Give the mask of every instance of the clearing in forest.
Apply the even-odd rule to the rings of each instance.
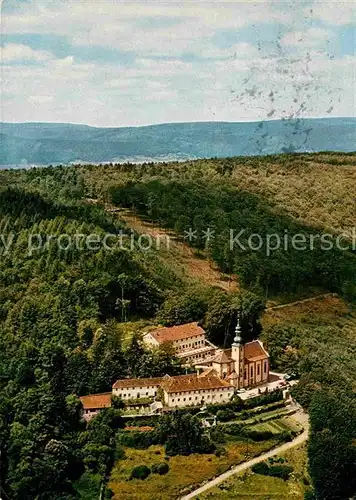
[[[140,234],[145,234],[149,235],[154,239],[159,238],[162,243],[160,246],[159,253],[160,258],[173,269],[178,269],[180,274],[186,278],[195,280],[207,286],[217,286],[229,292],[237,291],[237,276],[224,274],[219,271],[216,266],[203,252],[195,250],[171,231],[159,227],[151,222],[144,220],[136,215],[131,211],[126,209],[117,212],[121,219],[125,221],[129,228]],[[168,239],[169,244],[165,244]]]

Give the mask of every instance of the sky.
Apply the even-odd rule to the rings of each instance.
[[[105,127],[142,125],[171,122],[212,121],[253,121],[269,119],[338,116],[356,116],[356,62],[355,45],[356,10],[354,1],[301,0],[217,1],[188,0],[184,1],[58,0],[1,0],[1,122],[69,122]]]

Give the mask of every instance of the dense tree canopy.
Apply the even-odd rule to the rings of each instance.
[[[239,313],[244,341],[261,335],[260,319],[266,300],[279,294],[304,293],[312,288],[336,291],[352,302],[355,298],[356,254],[349,250],[323,250],[318,237],[313,248],[302,252],[290,246],[294,233],[310,237],[329,230],[332,243],[343,230],[342,243],[347,243],[354,212],[350,180],[354,178],[353,155],[348,155],[339,166],[333,154],[241,159],[204,160],[184,163],[109,166],[59,167],[0,172],[0,417],[1,485],[8,498],[50,500],[77,498],[73,484],[85,470],[106,476],[114,459],[114,433],[122,424],[119,410],[111,407],[85,427],[78,396],[94,392],[107,392],[117,378],[157,376],[182,372],[170,346],[150,351],[142,347],[139,328],[127,337],[122,325],[139,320],[148,323],[169,325],[193,321],[201,321],[211,340],[222,346],[230,343]],[[294,396],[311,412],[311,435],[309,449],[310,468],[317,499],[346,499],[355,494],[355,400],[354,396],[355,348],[353,333],[344,325],[319,325],[312,316],[310,325],[274,325],[264,332],[274,368],[296,373],[302,378]],[[218,288],[199,287],[163,264],[154,249],[143,253],[136,244],[131,249],[115,244],[108,249],[102,244],[107,234],[116,244],[123,232],[137,242],[138,235],[105,209],[107,202],[129,208],[184,237],[189,228],[196,232],[190,242],[195,251],[238,280],[237,292],[227,293]],[[161,429],[169,454],[208,450],[210,445],[195,417],[178,415],[163,418]],[[285,238],[287,248],[267,252],[265,241],[269,233]],[[251,234],[260,234],[264,242],[260,248],[247,248]],[[339,194],[337,207],[327,195],[332,186]],[[245,228],[239,245],[233,237]],[[309,190],[309,175],[317,181]]]
[[[2,172],[6,182],[0,197],[0,223],[2,238],[1,252],[0,273],[0,395],[1,484],[8,497],[16,499],[48,499],[73,498],[77,495],[72,486],[86,467],[105,475],[113,459],[114,441],[112,426],[107,420],[94,423],[86,430],[82,418],[81,404],[77,396],[90,393],[110,391],[113,381],[128,376],[155,376],[180,373],[180,367],[173,353],[165,348],[152,352],[143,348],[136,336],[126,345],[117,324],[130,318],[151,318],[156,312],[165,298],[161,285],[170,280],[169,276],[157,277],[154,269],[148,270],[137,252],[116,248],[106,251],[102,248],[76,244],[75,236],[117,234],[123,227],[100,207],[80,201],[84,194],[83,179],[74,168],[35,169],[25,172]],[[58,241],[64,235],[62,246]]]

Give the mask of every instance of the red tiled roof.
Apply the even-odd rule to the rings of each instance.
[[[247,361],[253,361],[268,358],[268,355],[261,344],[258,340],[254,340],[254,341],[246,343],[244,347],[244,356]]]
[[[169,327],[164,327],[148,332],[151,335],[160,343],[171,341],[174,341],[186,339],[205,334],[204,329],[199,326],[197,322],[194,322],[186,324]]]
[[[208,368],[196,376],[200,377],[204,377],[213,375],[214,376],[218,376],[218,375],[215,369],[211,367]]]
[[[130,388],[153,386],[159,386],[162,382],[163,378],[162,377],[159,377],[155,378],[147,378],[127,379],[123,379],[116,381],[113,385],[113,389],[120,388]]]
[[[231,363],[232,360],[228,356],[225,351],[223,351],[219,353],[212,359],[213,364],[214,363],[222,364]]]
[[[230,384],[216,375],[203,376],[191,375],[183,375],[174,377],[166,378],[162,384],[165,391],[169,393],[186,392],[201,390],[217,389],[224,388],[231,388]]]
[[[102,393],[100,394],[93,394],[85,396],[80,397],[80,399],[82,403],[84,409],[97,409],[101,408],[110,407],[111,405],[111,399],[112,393]]]

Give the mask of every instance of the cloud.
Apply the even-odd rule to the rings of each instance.
[[[279,8],[273,1],[265,0],[260,0],[256,2],[242,2],[238,0],[220,4],[218,8],[216,1],[204,1],[160,2],[156,1],[127,2],[103,0],[93,3],[91,9],[89,1],[71,1],[33,0],[18,5],[18,8],[4,14],[3,25],[3,33],[53,33],[53,27],[56,27],[56,33],[65,35],[79,33],[85,40],[85,34],[99,35],[99,43],[110,41],[108,37],[131,32],[134,36],[133,29],[153,31],[170,31],[175,33],[175,27],[185,23],[195,23],[199,27],[204,25],[216,29],[237,28],[256,22],[268,22],[268,13],[272,14],[270,22],[278,22],[291,21],[294,13]],[[101,28],[104,21],[105,29]]]
[[[332,37],[332,32],[329,30],[318,28],[311,28],[303,31],[297,31],[289,32],[281,39],[281,44],[288,47],[314,47],[319,46],[323,44]]]
[[[53,101],[53,96],[43,95],[33,95],[28,98],[28,101],[32,104],[45,104],[49,103]]]
[[[108,47],[123,51],[138,52],[142,55],[150,55],[171,56],[185,54],[198,54],[205,48],[212,50],[211,39],[219,29],[237,29],[257,23],[281,23],[292,22],[294,13],[290,10],[277,8],[276,3],[265,0],[260,0],[256,3],[238,1],[226,3],[188,1],[178,2],[123,2],[107,0],[101,0],[95,4],[95,8],[88,8],[88,5],[94,5],[87,1],[70,1],[54,2],[50,0],[34,0],[19,6],[21,13],[15,11],[3,14],[2,29],[4,34],[21,34],[30,33],[55,34],[65,36],[75,45]]]
[[[6,42],[2,85],[6,91],[2,104],[3,120],[78,122],[104,126],[134,125],[173,121],[218,120],[237,121],[296,116],[323,116],[334,102],[332,114],[348,116],[355,113],[355,102],[353,97],[355,57],[334,57],[331,49],[340,43],[343,24],[348,24],[351,16],[349,5],[344,2],[334,5],[317,3],[300,1],[300,8],[295,9],[296,2],[263,0],[220,2],[197,1],[167,2],[128,2],[109,0],[33,0],[19,3],[9,0],[13,6],[12,10],[3,12],[2,28]],[[61,50],[56,51],[51,40],[51,53],[46,44],[54,32]],[[329,6],[335,15],[335,24],[329,14]],[[110,57],[98,56],[110,50]],[[27,64],[31,60],[40,64]]]
[[[315,0],[311,7],[305,10],[306,15],[315,17],[315,18],[323,21],[331,25],[338,25],[338,26],[355,24],[356,20],[356,14],[355,3],[353,0],[333,1],[324,1]]]
[[[19,44],[9,43],[1,47],[1,59],[3,63],[8,63],[20,61],[31,61],[40,62],[49,60],[52,57],[50,53],[45,51],[39,50],[35,50],[25,45]]]
[[[9,66],[6,72],[6,89],[13,94],[7,97],[3,104],[3,119],[9,120],[13,116],[22,121],[30,120],[59,121],[78,122],[104,126],[133,125],[172,121],[188,121],[217,119],[231,121],[244,121],[293,116],[325,116],[327,110],[334,104],[332,115],[350,115],[356,110],[350,90],[354,84],[353,75],[356,58],[351,56],[335,61],[328,59],[325,54],[314,54],[310,61],[306,56],[294,59],[294,64],[285,59],[257,57],[250,59],[210,60],[204,63],[195,64],[178,61],[156,61],[148,59],[138,60],[137,66],[125,71],[107,64],[83,65],[70,58],[49,62],[43,66]],[[268,116],[273,109],[273,116]]]
[[[250,59],[258,56],[258,52],[257,48],[246,42],[241,42],[224,48],[220,48],[215,46],[209,45],[201,49],[200,53],[200,57],[213,59],[226,58]]]

